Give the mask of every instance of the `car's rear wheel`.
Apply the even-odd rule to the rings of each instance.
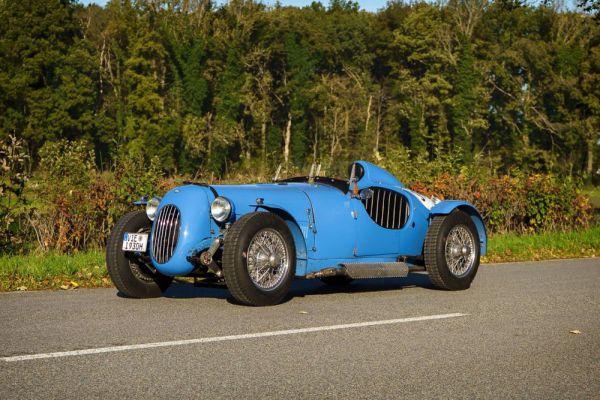
[[[151,224],[144,211],[135,211],[127,214],[120,219],[112,230],[107,242],[106,259],[108,272],[117,289],[127,297],[138,298],[145,298],[160,297],[172,282],[173,278],[161,274],[152,267],[149,260],[144,260],[144,255],[131,252],[125,252],[121,249],[125,232],[150,232]]]
[[[427,233],[425,240],[424,251],[425,265],[432,283],[438,288],[448,290],[463,290],[469,288],[477,272],[480,259],[480,242],[476,227],[470,217],[460,210],[456,210],[450,214],[434,217]]]
[[[290,231],[285,222],[278,216],[272,213],[264,212],[257,212],[244,215],[230,227],[226,235],[222,261],[224,277],[228,288],[235,299],[241,303],[254,306],[263,306],[276,304],[282,301],[288,292],[295,273],[295,263],[296,259],[294,242]]]

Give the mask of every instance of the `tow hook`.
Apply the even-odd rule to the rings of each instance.
[[[214,255],[223,243],[223,238],[219,237],[214,240],[209,248],[205,251],[200,254],[200,261],[203,265],[207,266],[209,270],[219,277],[223,276],[222,275],[222,270],[213,259]]]

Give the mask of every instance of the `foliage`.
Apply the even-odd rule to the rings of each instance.
[[[116,162],[112,170],[100,171],[95,167],[93,152],[90,145],[83,141],[47,142],[40,151],[40,166],[34,177],[35,184],[29,187],[29,197],[36,199],[30,219],[30,223],[35,233],[39,249],[46,251],[70,252],[103,246],[106,237],[117,218],[124,214],[131,206],[132,202],[143,196],[149,197],[158,193],[162,190],[160,183],[162,175],[158,166],[158,158],[154,157],[147,166],[141,158],[125,158]]]
[[[22,141],[11,135],[8,141],[0,140],[0,254],[11,250],[16,246],[21,245],[27,239],[26,218],[29,212],[28,203],[23,194],[28,179],[27,170],[27,163],[29,158],[24,148]]]
[[[150,198],[156,195],[161,195],[165,190],[163,183],[159,157],[154,156],[147,165],[142,157],[135,159],[125,158],[119,159],[112,170],[101,174],[98,178],[99,185],[102,185],[102,189],[98,190],[98,195],[95,206],[105,214],[106,224],[102,231],[108,233],[107,228],[113,226],[120,217],[130,210],[132,202],[139,200],[142,197]]]
[[[578,192],[579,182],[600,182],[600,32],[596,1],[581,1],[582,10],[563,10],[549,2],[534,5],[516,1],[451,0],[445,3],[392,1],[376,13],[364,12],[354,1],[336,0],[325,6],[317,2],[305,7],[266,6],[253,0],[235,0],[219,5],[207,0],[111,0],[105,7],[81,5],[72,0],[0,0],[0,141],[19,144],[16,158],[3,155],[0,241],[4,251],[27,250],[28,241],[45,251],[75,251],[102,246],[110,227],[138,196],[159,194],[183,176],[201,180],[253,180],[270,177],[281,163],[285,174],[303,173],[312,162],[323,164],[322,174],[345,176],[349,161],[363,158],[388,168],[411,187],[441,196],[467,198],[480,207],[492,231],[541,231],[589,225],[589,202]]]
[[[70,251],[87,248],[91,239],[95,239],[98,234],[99,209],[90,201],[90,197],[95,195],[95,170],[93,149],[85,142],[81,141],[72,142],[64,141],[48,142],[40,149],[40,165],[34,178],[37,184],[31,187],[30,197],[37,200],[31,220],[31,225],[35,232],[39,247],[44,250],[55,249],[62,251]]]
[[[333,1],[326,8],[318,2],[303,8],[264,5],[250,0],[233,0],[217,7],[210,1],[165,0],[110,1],[104,8],[61,0],[26,0],[17,3],[0,1],[0,138],[11,134],[26,138],[36,164],[39,159],[38,149],[47,141],[84,139],[91,142],[103,168],[124,155],[137,159],[159,156],[161,168],[169,172],[221,177],[251,165],[268,174],[280,162],[289,169],[320,161],[330,169],[356,158],[386,159],[400,145],[410,148],[411,158],[426,157],[432,160],[450,153],[466,163],[485,154],[494,159],[494,171],[506,174],[516,163],[524,171],[592,178],[598,170],[600,118],[600,26],[588,13],[551,8],[551,1],[535,6],[520,2],[450,1],[444,4],[391,2],[377,13],[362,12],[355,2]],[[594,13],[596,2],[582,2],[582,8]]]
[[[466,170],[457,175],[442,173],[428,185],[413,180],[408,185],[413,189],[443,199],[464,199],[475,205],[480,212],[490,232],[510,232],[525,233],[577,229],[589,226],[592,218],[590,198],[581,192],[576,182],[570,179],[562,179],[555,176],[537,174],[529,175],[519,174],[498,176],[500,177],[474,175]]]

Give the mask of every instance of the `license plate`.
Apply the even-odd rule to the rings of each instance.
[[[125,233],[124,236],[122,248],[123,251],[145,252],[147,248],[148,237],[148,233]]]

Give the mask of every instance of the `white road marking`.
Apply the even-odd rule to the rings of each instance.
[[[412,317],[396,319],[334,325],[302,328],[276,331],[254,333],[181,340],[116,346],[57,352],[4,357],[0,360],[7,362],[27,361],[28,360],[89,355],[105,353],[165,347],[169,347],[237,340],[289,335],[356,328],[396,324],[421,321],[444,319],[459,317],[469,315],[461,313],[446,314]]]

